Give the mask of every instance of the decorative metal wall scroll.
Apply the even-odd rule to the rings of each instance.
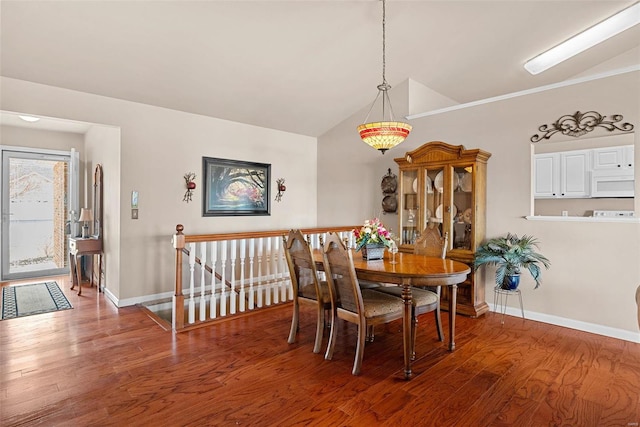
[[[618,114],[612,115],[610,120],[606,120],[607,116],[604,116],[594,111],[589,111],[585,113],[578,111],[575,114],[562,116],[552,124],[543,124],[537,129],[545,134],[540,135],[536,134],[529,139],[534,143],[541,141],[543,139],[550,139],[550,137],[559,132],[564,135],[575,137],[579,137],[599,127],[603,128],[611,132],[615,131],[630,132],[634,129],[634,125],[628,122],[620,125],[615,124],[623,120],[623,116]]]

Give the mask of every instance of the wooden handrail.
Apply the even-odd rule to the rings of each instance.
[[[291,229],[287,229],[285,230],[259,231],[252,231],[218,234],[209,234],[185,235],[185,243],[207,242],[212,241],[232,240],[254,238],[279,236],[286,235]],[[334,231],[350,231],[356,228],[360,229],[361,225],[355,226],[339,226],[329,227],[307,228],[300,228],[303,234],[313,234],[324,233]],[[180,232],[185,228],[182,225],[178,223],[176,230],[181,227]]]

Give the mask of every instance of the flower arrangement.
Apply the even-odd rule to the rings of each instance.
[[[367,244],[381,244],[389,248],[392,244],[392,240],[389,232],[378,218],[374,218],[373,220],[366,220],[360,229],[354,229],[353,232],[356,239],[356,251],[358,251]]]

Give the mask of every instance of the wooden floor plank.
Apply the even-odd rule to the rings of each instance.
[[[361,376],[351,376],[357,333],[355,325],[341,323],[333,360],[326,361],[323,354],[313,354],[315,312],[310,307],[301,307],[299,332],[295,344],[287,344],[292,306],[278,307],[179,334],[164,330],[139,307],[117,308],[94,288],[84,287],[81,297],[71,290],[66,277],[56,278],[74,309],[0,321],[0,426],[65,425],[123,425],[380,426],[417,425],[497,426],[528,425],[632,426],[640,421],[640,345],[510,316],[501,325],[501,316],[491,312],[477,319],[457,316],[456,351],[446,351],[446,344],[437,340],[433,317],[429,314],[420,317],[413,380],[405,381],[402,375],[402,324],[398,320],[376,330],[375,341],[366,345]],[[443,315],[443,327],[447,331],[448,319]]]

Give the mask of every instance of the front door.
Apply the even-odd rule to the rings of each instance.
[[[43,152],[2,149],[2,238],[1,267],[2,280],[12,280],[68,273],[68,234],[70,230],[70,191],[73,187],[72,182],[78,178],[69,172],[77,168],[71,166],[71,159],[76,152]]]

